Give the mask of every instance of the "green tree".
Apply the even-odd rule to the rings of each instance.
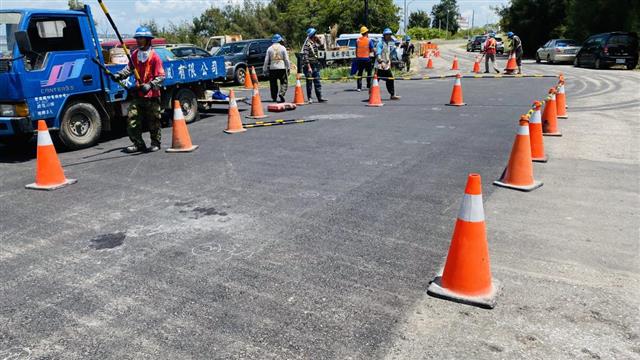
[[[580,41],[593,34],[610,31],[631,31],[640,32],[640,2],[637,0],[617,0],[614,5],[610,0],[568,0],[566,8],[566,28],[565,35]]]
[[[497,14],[501,17],[500,24],[504,31],[511,31],[518,35],[522,41],[523,48],[525,56],[533,56],[537,48],[551,38],[563,36],[566,30],[566,0],[512,0],[510,4],[497,9]]]
[[[418,27],[425,28],[429,28],[431,23],[431,20],[428,13],[424,11],[420,10],[419,11],[413,12],[409,15],[408,26],[409,28]]]
[[[441,0],[440,3],[433,6],[431,14],[432,19],[432,27],[437,28],[444,29],[448,28],[449,32],[454,33],[458,32],[458,25],[457,20],[460,15],[456,0]]]

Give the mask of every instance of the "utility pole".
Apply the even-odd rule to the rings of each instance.
[[[449,26],[449,12],[447,9],[446,16],[446,37],[444,38],[448,39],[449,34],[449,30],[447,29],[449,29],[448,24]]]
[[[364,0],[364,25],[367,27],[369,27],[368,15],[369,13],[369,0]]]
[[[403,11],[404,9],[404,32],[406,35],[408,26],[407,23],[407,18],[408,14],[407,7],[407,0],[404,0],[404,6]]]

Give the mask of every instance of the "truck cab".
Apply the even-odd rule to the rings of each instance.
[[[87,147],[97,143],[103,130],[110,130],[115,121],[126,116],[130,95],[128,90],[107,76],[105,69],[116,72],[126,65],[106,65],[89,5],[80,10],[6,9],[0,10],[0,141],[7,143],[25,141],[32,137],[38,120],[45,120],[49,128],[54,131],[65,146],[72,149]],[[224,79],[224,60],[220,57],[167,61],[163,63],[168,76],[163,85],[163,106],[168,109],[174,99],[180,100],[188,119],[198,119],[198,96],[204,96],[206,90],[214,86],[213,81]],[[124,84],[130,87],[136,84],[132,76]]]

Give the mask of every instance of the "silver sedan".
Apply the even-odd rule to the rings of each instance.
[[[579,44],[575,40],[567,39],[551,39],[536,51],[536,62],[540,63],[543,59],[549,63],[564,62],[572,62],[580,48]]]

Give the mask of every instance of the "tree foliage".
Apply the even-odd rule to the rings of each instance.
[[[636,0],[618,0],[614,2],[610,0],[512,0],[509,5],[495,9],[501,19],[500,24],[505,31],[513,31],[522,39],[525,55],[531,56],[539,46],[543,44],[551,38],[566,37],[572,38],[580,42],[590,35],[610,31],[633,31],[638,32],[640,28],[640,2]]]
[[[409,15],[408,26],[410,28],[418,27],[421,28],[429,28],[431,24],[431,20],[428,13],[424,11],[420,10],[419,11],[413,12]]]
[[[305,32],[308,27],[315,27],[320,33],[329,32],[330,26],[337,25],[339,33],[356,33],[364,22],[364,2],[349,0],[272,0],[266,3],[258,0],[246,0],[240,4],[232,4],[222,7],[211,7],[193,19],[192,24],[171,25],[162,29],[156,28],[158,34],[168,39],[172,36],[167,33],[175,30],[181,34],[190,28],[191,33],[191,42],[203,43],[207,37],[217,35],[240,34],[246,39],[255,38],[268,38],[277,32],[285,37],[290,44],[301,44],[306,36]],[[392,0],[369,0],[369,27],[372,32],[382,32],[383,28],[390,27],[395,32],[398,28],[399,18],[397,14],[399,9]],[[183,33],[179,38],[186,38]]]
[[[456,33],[458,30],[458,25],[457,20],[460,15],[456,0],[441,0],[439,3],[433,6],[431,14],[432,18],[432,27],[437,28],[444,29],[448,29],[450,33]]]

